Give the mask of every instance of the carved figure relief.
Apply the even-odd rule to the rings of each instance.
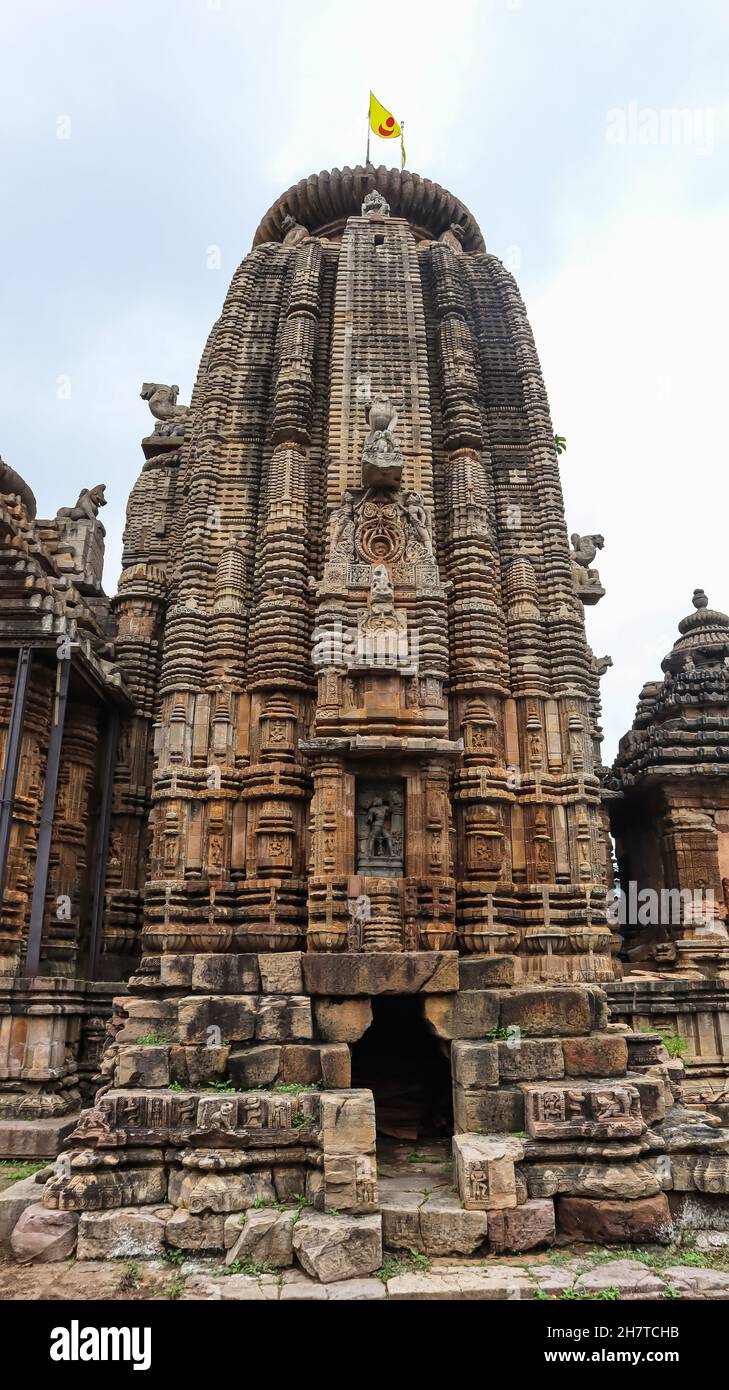
[[[395,780],[386,783],[364,781],[357,784],[357,831],[358,853],[357,872],[375,877],[400,877],[403,871],[404,825],[404,788],[402,782]]]

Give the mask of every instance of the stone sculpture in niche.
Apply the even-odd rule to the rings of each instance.
[[[391,856],[393,852],[392,839],[388,826],[390,818],[390,803],[380,797],[375,797],[370,802],[367,808],[366,818],[368,829],[367,852],[369,856],[373,858],[385,856]]]
[[[357,809],[358,873],[373,877],[398,877],[403,875],[404,814],[404,787],[394,778],[392,782],[363,781],[358,784],[357,795]]]

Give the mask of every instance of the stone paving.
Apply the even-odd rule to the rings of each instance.
[[[583,1252],[540,1253],[529,1257],[476,1261],[403,1256],[402,1251],[388,1254],[378,1277],[320,1283],[299,1269],[252,1273],[226,1271],[219,1258],[189,1260],[179,1264],[158,1260],[72,1260],[25,1266],[0,1260],[0,1301],[70,1299],[220,1301],[333,1301],[582,1300],[729,1300],[729,1272],[692,1263],[705,1257],[694,1248],[653,1250],[643,1253],[618,1247],[599,1251],[583,1248]]]

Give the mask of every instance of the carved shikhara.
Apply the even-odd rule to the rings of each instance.
[[[47,897],[67,895],[73,911],[62,925],[46,911],[39,968],[61,979],[41,1052],[16,1060],[35,996],[18,983],[31,930],[29,859],[37,845],[57,672],[47,656],[35,663],[27,698],[1,942],[11,979],[0,1058],[0,1114],[63,1113],[78,1105],[108,1003],[97,981],[77,992],[96,881],[103,889],[97,975],[132,977],[115,1006],[97,1099],[70,1136],[70,1160],[45,1189],[45,1205],[82,1210],[170,1201],[179,1225],[200,1215],[212,1248],[222,1248],[222,1216],[297,1190],[318,1207],[365,1218],[378,1210],[373,1097],[351,1086],[351,1048],[367,1029],[369,1002],[379,994],[419,994],[422,1018],[453,1059],[456,1174],[466,1210],[510,1213],[530,1201],[546,1206],[597,1159],[642,1164],[648,1123],[660,1122],[674,1082],[659,1039],[609,1032],[603,992],[621,971],[607,907],[612,880],[608,812],[627,817],[628,794],[663,741],[652,733],[679,701],[678,743],[697,747],[686,704],[699,697],[718,714],[711,740],[722,742],[726,672],[701,654],[724,643],[726,619],[698,608],[688,659],[649,698],[610,781],[600,761],[600,678],[611,662],[588,647],[583,610],[604,594],[594,561],[602,536],[568,536],[546,393],[524,308],[512,277],[486,249],[472,216],[449,193],[414,175],[357,170],[318,176],[292,188],[263,221],[208,339],[189,407],[177,404],[177,387],[145,382],[142,393],[157,423],[143,441],[144,466],[128,502],[121,581],[113,601],[101,591],[103,489],[86,492],[52,522],[36,521],[33,495],[11,469],[0,473],[4,576],[0,620],[6,639],[17,644],[31,621],[42,634],[79,636],[59,768]],[[657,814],[681,885],[690,854],[693,884],[719,872],[710,858],[729,814],[716,787],[697,793],[692,768],[692,797],[681,800],[674,782]],[[84,831],[96,817],[105,766],[114,770],[102,861]],[[0,724],[10,727],[16,662],[3,657]],[[347,1016],[345,1034],[329,1033],[333,1006]],[[696,961],[716,963],[719,931]],[[112,754],[105,739],[112,708],[119,728]],[[94,700],[78,698],[80,680],[93,684]]]

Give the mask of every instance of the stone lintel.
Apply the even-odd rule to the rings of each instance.
[[[383,994],[432,993],[443,994],[456,992],[458,988],[458,953],[454,951],[415,952],[331,953],[306,953],[302,959],[305,989],[310,995],[335,997],[364,996]]]

